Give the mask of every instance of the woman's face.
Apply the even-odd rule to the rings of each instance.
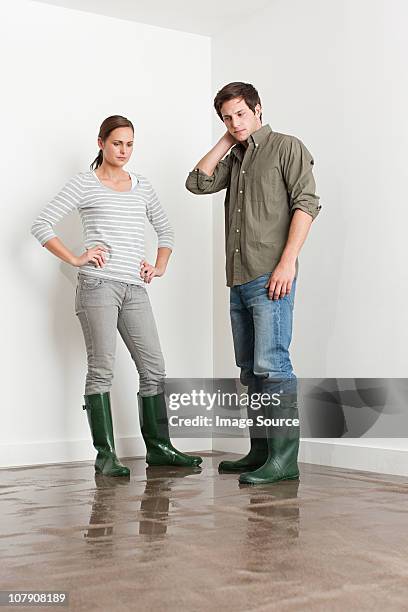
[[[119,167],[124,166],[130,159],[133,149],[133,141],[134,135],[132,129],[129,127],[120,127],[115,129],[114,129],[104,141],[98,138],[98,145],[103,151],[103,160],[114,166]]]

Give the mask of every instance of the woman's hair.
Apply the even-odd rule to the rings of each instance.
[[[134,127],[131,121],[125,117],[118,115],[114,115],[106,118],[101,124],[98,136],[104,141],[114,129],[121,127],[130,127],[134,133]],[[94,161],[91,163],[90,168],[92,170],[98,168],[102,164],[103,160],[103,152],[101,148],[98,154]]]
[[[241,82],[233,82],[226,85],[220,90],[218,92],[214,100],[214,106],[217,113],[221,120],[223,120],[221,110],[222,106],[225,102],[235,98],[243,98],[249,108],[254,112],[257,104],[261,105],[261,101],[258,92],[252,84]],[[262,122],[262,115],[259,116]]]

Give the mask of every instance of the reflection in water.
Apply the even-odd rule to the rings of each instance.
[[[83,536],[89,540],[109,540],[113,532],[115,507],[115,498],[118,489],[123,486],[129,486],[129,479],[116,477],[111,477],[100,474],[95,474],[95,484],[96,486],[89,524],[89,528]]]
[[[285,549],[291,544],[296,543],[299,533],[299,522],[300,516],[298,494],[299,480],[277,482],[272,485],[259,486],[252,488],[240,484],[240,489],[249,493],[248,507],[249,517],[247,523],[246,537],[243,543],[245,554],[245,566],[248,571],[265,571],[265,559],[270,559],[276,556],[277,551]]]
[[[143,494],[137,497],[141,499],[140,512],[135,511],[132,515],[135,525],[139,522],[139,534],[153,539],[166,534],[172,490],[179,479],[190,475],[202,473],[200,467],[183,467],[160,466],[160,467],[146,467],[146,482]],[[128,479],[95,474],[95,482],[96,486],[88,528],[84,535],[88,542],[105,542],[103,549],[106,553],[106,545],[112,544],[114,533],[115,521],[119,516],[121,524],[128,515],[126,508],[135,498],[134,484]],[[125,532],[134,534],[135,530],[127,523]],[[123,497],[124,486],[128,487]]]
[[[200,467],[180,467],[158,466],[158,467],[146,467],[146,484],[144,494],[141,503],[140,514],[139,533],[144,535],[155,536],[166,534],[167,529],[167,523],[172,487],[175,479],[183,478],[189,475],[198,474],[202,471]]]

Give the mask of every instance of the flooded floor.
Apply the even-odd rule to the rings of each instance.
[[[93,463],[87,462],[0,470],[0,553],[1,557],[0,590],[67,591],[69,596],[69,610],[150,611],[247,611],[408,610],[408,480],[402,477],[300,464],[301,480],[256,487],[238,484],[238,475],[217,473],[219,461],[235,456],[219,453],[204,453],[203,468],[147,468],[143,459],[122,460],[133,471],[130,480],[94,476]]]

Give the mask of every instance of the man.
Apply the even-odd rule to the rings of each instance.
[[[223,87],[213,100],[216,111],[228,130],[211,150],[202,158],[188,176],[185,187],[194,194],[211,194],[227,188],[225,203],[226,270],[227,284],[230,288],[230,312],[236,363],[241,369],[241,382],[248,387],[248,396],[270,397],[263,407],[262,426],[257,425],[259,414],[249,405],[248,416],[253,419],[253,425],[249,427],[251,447],[247,455],[237,461],[222,461],[218,471],[229,472],[242,472],[238,481],[249,484],[261,484],[299,478],[297,461],[299,442],[296,378],[289,357],[296,278],[298,269],[297,257],[306,238],[311,224],[321,209],[312,172],[314,160],[304,144],[296,137],[272,131],[268,124],[262,126],[262,109],[258,92],[250,83],[234,82]],[[268,417],[272,423],[282,423],[281,427],[267,424]]]

